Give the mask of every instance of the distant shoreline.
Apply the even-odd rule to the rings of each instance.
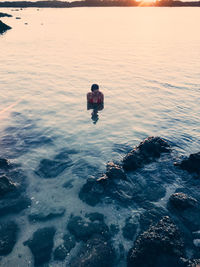
[[[40,8],[64,8],[85,7],[200,7],[200,1],[187,2],[168,0],[162,0],[154,2],[149,2],[149,3],[141,1],[137,2],[138,1],[122,0],[113,0],[115,1],[107,0],[103,1],[97,0],[98,1],[92,0],[86,0],[84,1],[65,2],[63,1],[39,1],[35,2],[27,1],[22,1],[4,2],[0,2],[0,7],[9,8],[33,8],[31,7]]]

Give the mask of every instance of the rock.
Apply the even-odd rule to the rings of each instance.
[[[2,34],[8,30],[12,28],[11,27],[5,24],[0,20],[0,34]],[[1,158],[0,160],[0,168],[1,166]]]
[[[110,162],[107,164],[106,175],[107,177],[111,179],[119,179],[126,180],[126,178],[127,178],[125,173],[122,167],[118,165],[113,163],[114,162]]]
[[[168,214],[168,212],[164,209],[160,207],[153,206],[140,215],[139,224],[140,222],[140,228],[142,232],[147,230],[150,226],[157,223],[163,216],[167,216]]]
[[[1,223],[0,224],[0,256],[9,254],[12,250],[17,240],[17,236],[19,229],[16,223],[12,221],[7,222]]]
[[[68,181],[63,184],[63,187],[69,189],[73,188],[73,180],[72,179]]]
[[[186,259],[182,257],[181,257],[179,261],[180,267],[200,267],[200,259]]]
[[[104,189],[103,184],[99,182],[95,179],[91,178],[89,178],[85,184],[84,184],[79,193],[79,198],[83,201],[87,203],[89,205],[94,206],[102,201],[101,200],[101,199],[104,193]]]
[[[169,201],[170,205],[171,205],[175,208],[179,210],[184,210],[189,208],[196,207],[198,203],[196,199],[192,197],[191,197],[186,194],[179,192],[181,193],[175,193],[170,196]]]
[[[8,169],[9,167],[9,163],[7,159],[1,158],[0,159],[0,168],[3,169]],[[0,34],[1,32],[1,20],[0,22]]]
[[[84,219],[82,217],[78,216],[72,216],[69,221],[67,225],[67,228],[71,234],[73,234],[77,240],[81,240],[85,241],[89,239],[92,235],[97,234],[101,235],[102,236],[107,239],[109,239],[110,238],[109,229],[107,225],[102,221],[97,220],[93,221]]]
[[[60,260],[60,261],[64,260],[69,253],[70,253],[71,249],[75,247],[76,242],[74,237],[67,234],[65,236],[64,234],[63,240],[64,240],[63,244],[60,245],[55,249],[54,254],[54,259],[56,260]]]
[[[21,17],[16,17],[17,20],[21,19]]]
[[[32,221],[45,221],[53,219],[59,217],[63,216],[65,212],[65,208],[61,207],[56,208],[46,209],[45,209],[41,211],[37,212],[34,212],[29,215],[28,216],[29,220]]]
[[[98,221],[99,221],[103,222],[104,220],[104,215],[100,213],[96,212],[92,212],[94,213],[87,213],[85,217],[90,219],[91,222]]]
[[[12,15],[5,13],[0,12],[0,17],[12,17]]]
[[[127,266],[130,267],[134,266],[147,267],[157,267],[180,266],[178,262],[180,258],[184,255],[184,248],[182,240],[179,232],[177,228],[168,216],[161,219],[156,225],[152,226],[145,232],[138,236],[134,244],[134,247],[129,250],[127,260]]]
[[[10,180],[5,176],[0,176],[0,198],[6,194],[16,189],[16,185]]]
[[[179,218],[190,231],[197,231],[199,230],[200,222],[200,215],[199,217],[200,211],[200,204],[195,198],[191,197],[186,194],[182,193],[175,193],[170,197],[168,205],[168,209]]]
[[[186,159],[185,159],[180,163],[175,163],[175,165],[180,167],[181,169],[186,170],[191,173],[196,173],[200,175],[200,152],[194,154],[192,154]]]
[[[114,266],[115,255],[114,250],[112,246],[109,241],[108,241],[101,236],[97,235],[96,235],[91,238],[84,244],[82,246],[76,258],[72,259],[69,265],[66,266],[75,267],[102,267],[102,266],[106,267],[110,267]]]
[[[26,245],[30,248],[30,249],[34,257],[34,266],[39,266],[45,263],[48,263],[51,257],[51,253],[53,248],[53,242],[54,236],[56,231],[54,227],[47,227],[39,229],[32,235],[34,236],[23,244]]]
[[[144,165],[153,161],[155,161],[155,159],[160,157],[161,153],[166,152],[170,152],[170,148],[168,143],[164,140],[159,137],[148,137],[124,157],[122,163],[123,164],[123,168],[128,171],[133,170],[135,170],[144,166]]]
[[[137,218],[129,217],[128,218],[127,217],[125,221],[125,225],[122,229],[122,231],[124,238],[125,238],[129,240],[133,240],[134,237],[136,233],[138,226],[138,220]]]
[[[27,196],[22,194],[22,195],[14,197],[4,197],[4,198],[0,200],[0,212],[1,216],[3,216],[12,213],[18,213],[25,209],[31,205],[31,201]]]
[[[62,173],[65,169],[71,165],[71,160],[63,161],[65,162],[56,160],[43,159],[40,163],[37,171],[36,172],[37,175],[43,178],[55,178]]]

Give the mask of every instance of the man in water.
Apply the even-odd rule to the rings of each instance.
[[[87,109],[93,109],[93,112],[90,114],[92,115],[91,119],[92,119],[95,125],[98,120],[98,111],[103,109],[104,107],[104,97],[103,93],[99,91],[99,86],[97,84],[93,84],[91,87],[91,91],[93,92],[89,92],[87,95]]]
[[[99,86],[97,84],[93,84],[91,87],[91,91],[93,92],[89,92],[87,95],[87,102],[90,104],[102,104],[104,101],[104,97],[103,93],[99,91]]]

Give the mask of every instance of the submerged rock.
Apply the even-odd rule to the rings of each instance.
[[[60,245],[55,249],[54,254],[54,259],[56,260],[60,260],[60,261],[64,260],[69,253],[70,253],[71,249],[75,247],[76,243],[75,238],[73,236],[66,234],[65,236],[64,234],[63,240],[63,244]]]
[[[175,193],[170,197],[168,205],[168,209],[179,218],[180,221],[184,223],[184,224],[191,232],[194,231],[198,231],[200,226],[200,204],[195,198],[191,197],[186,194],[182,193]]]
[[[0,34],[4,33],[5,32],[10,29],[11,29],[11,27],[7,25],[0,20]],[[0,164],[1,164],[1,163],[0,162]]]
[[[161,153],[166,152],[170,152],[170,148],[168,143],[166,141],[159,137],[148,137],[124,157],[122,162],[123,166],[124,169],[129,171],[131,170],[135,170],[142,167],[146,164],[151,162],[160,157]]]
[[[133,240],[134,237],[136,233],[138,226],[138,220],[136,218],[128,217],[128,219],[127,217],[125,221],[125,225],[122,230],[122,231],[124,238],[128,239],[129,240]]]
[[[71,161],[72,160],[68,159],[64,161],[52,160],[48,159],[45,159],[41,160],[38,168],[36,172],[37,175],[43,178],[55,178],[63,172],[67,167],[71,166]]]
[[[89,239],[92,235],[97,234],[101,235],[102,236],[107,239],[109,239],[110,238],[109,229],[107,225],[102,221],[98,219],[95,220],[95,221],[83,219],[82,217],[78,216],[72,216],[69,221],[67,225],[67,228],[71,234],[73,234],[77,240],[81,240],[85,241]]]
[[[0,168],[3,169],[8,169],[10,165],[9,166],[9,161],[7,159],[1,158],[0,159]]]
[[[125,173],[122,167],[112,162],[108,162],[110,163],[107,163],[106,176],[111,179],[119,179],[126,180],[126,178],[127,178]]]
[[[102,201],[101,200],[101,199],[104,194],[104,188],[102,183],[97,181],[96,179],[90,178],[86,180],[86,182],[81,189],[79,193],[79,197],[82,201],[87,203],[89,205],[94,206]]]
[[[46,208],[41,211],[36,212],[32,212],[32,213],[28,215],[29,220],[34,222],[35,221],[45,221],[53,219],[59,217],[63,216],[65,212],[65,208],[61,207],[56,207],[58,208],[52,208],[46,209]]]
[[[138,236],[134,244],[134,246],[131,250],[130,248],[127,259],[127,266],[130,267],[140,266],[141,267],[157,267],[182,266],[178,264],[180,259],[184,254],[183,242],[181,238],[180,234],[177,228],[168,216],[161,219],[156,225],[152,226],[145,232]]]
[[[200,175],[200,152],[192,154],[186,159],[182,160],[182,162],[180,163],[175,163],[175,165],[180,167],[181,169],[186,170],[191,173],[196,173]]]
[[[179,192],[181,193],[175,193],[170,196],[169,201],[170,205],[171,205],[175,208],[179,210],[183,210],[194,207],[197,207],[198,202],[197,201],[197,200],[192,197],[191,197],[186,194]]]
[[[12,17],[12,15],[5,13],[0,12],[0,17]]]
[[[12,221],[7,222],[1,223],[0,224],[0,255],[5,255],[9,254],[12,250],[17,240],[17,234],[19,230],[19,229],[16,223]]]
[[[32,238],[25,242],[24,241],[24,245],[27,245],[30,249],[34,257],[34,266],[39,266],[45,263],[48,263],[51,257],[51,255],[53,247],[53,242],[54,236],[56,231],[54,227],[45,227],[47,228],[43,228],[39,229],[34,233]]]
[[[4,197],[4,198],[0,200],[0,212],[1,216],[6,215],[12,213],[18,213],[27,208],[31,205],[31,201],[26,195],[22,194],[18,196],[6,197]]]
[[[69,265],[66,266],[75,267],[102,267],[102,266],[106,267],[110,267],[114,266],[115,255],[114,250],[110,242],[108,241],[103,237],[99,235],[96,235],[91,238],[84,244],[82,246],[76,258],[72,259]]]
[[[0,198],[10,192],[11,192],[16,189],[16,186],[8,177],[4,176],[0,176]]]

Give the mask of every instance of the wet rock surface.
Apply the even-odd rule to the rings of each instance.
[[[148,137],[124,157],[122,163],[123,163],[123,167],[124,169],[129,171],[131,170],[135,170],[144,166],[144,165],[149,163],[160,157],[161,153],[166,152],[170,152],[170,147],[168,143],[166,141],[159,137]]]
[[[95,235],[89,239],[85,244],[83,244],[78,253],[78,255],[76,258],[72,259],[69,265],[71,267],[88,267],[93,266],[100,267],[104,266],[106,267],[110,267],[114,266],[115,255],[114,250],[110,242],[103,237],[98,235]]]
[[[63,244],[59,245],[55,250],[54,253],[54,259],[57,260],[61,261],[65,259],[68,254],[70,253],[71,249],[75,247],[76,243],[76,241],[74,237],[68,234],[66,234],[65,236],[64,234],[63,240]]]
[[[138,222],[137,218],[132,217],[128,217],[127,219],[126,217],[125,224],[122,230],[124,238],[126,238],[128,240],[133,240],[133,239],[136,234],[138,226]]]
[[[0,20],[0,34],[2,34],[8,30],[12,28],[11,27],[4,23]]]
[[[15,191],[16,186],[8,177],[4,176],[0,176],[0,198],[8,193],[13,191],[14,189]]]
[[[13,213],[18,213],[26,208],[31,205],[31,200],[27,197],[26,192],[26,178],[20,169],[20,166],[9,163],[8,164],[8,160],[4,159],[6,160],[3,160],[3,168],[0,168],[0,212],[1,216],[2,216]]]
[[[195,198],[191,197],[186,194],[182,193],[175,193],[170,196],[169,201],[170,205],[179,210],[184,210],[189,208],[193,208],[197,207],[198,203],[198,202]]]
[[[110,237],[109,229],[102,219],[96,218],[94,221],[93,217],[91,220],[88,216],[88,220],[87,218],[83,218],[80,216],[72,216],[69,221],[67,225],[67,228],[71,234],[73,234],[78,241],[81,240],[85,241],[92,237],[92,235],[97,234],[98,234],[104,237],[105,239],[109,239]]]
[[[48,263],[51,257],[51,255],[53,247],[53,242],[54,236],[56,231],[54,227],[47,227],[39,229],[32,235],[34,236],[23,244],[27,246],[30,248],[30,249],[34,257],[34,266],[39,266],[45,263]]]
[[[200,175],[200,152],[192,154],[189,157],[181,161],[181,163],[176,163],[175,165],[179,166],[182,169],[187,171],[191,173],[198,173],[196,174]]]
[[[9,254],[12,250],[14,246],[17,241],[17,236],[19,229],[17,224],[13,221],[9,221],[5,222],[1,222],[0,225],[0,256]]]
[[[129,251],[127,259],[127,267],[138,266],[158,267],[162,266],[164,267],[171,266],[179,266],[179,260],[184,254],[184,245],[179,232],[177,228],[169,217],[165,216],[155,225],[151,226],[147,231],[138,236],[134,244],[134,247]]]
[[[196,231],[200,229],[200,215],[199,217],[200,211],[200,203],[194,198],[186,194],[182,193],[175,193],[169,198],[168,209],[179,218],[182,223],[192,232],[192,231]]]
[[[71,166],[72,162],[71,159],[66,157],[66,158],[60,160],[56,159],[58,157],[54,157],[56,158],[52,160],[48,159],[45,159],[41,160],[37,170],[36,169],[36,174],[41,177],[44,178],[55,178],[63,172],[67,167]]]
[[[135,177],[131,177],[123,170],[130,171],[135,171],[137,168],[142,167],[146,164],[153,161],[160,156],[162,152],[170,152],[170,148],[168,143],[159,137],[149,137],[142,142],[134,149],[123,158],[121,165],[111,162],[108,163],[106,167],[106,172],[101,176],[97,178],[89,178],[85,184],[84,184],[79,193],[79,198],[85,202],[89,205],[94,206],[103,201],[107,196],[111,199],[120,203],[120,205],[129,205],[134,202],[142,204],[145,201],[157,201],[165,195],[166,191],[164,187],[156,181],[151,180],[147,181],[140,181]]]
[[[0,158],[0,168],[3,169],[8,169],[9,167],[9,161],[8,160],[4,158]]]
[[[39,221],[43,222],[59,217],[63,216],[65,212],[65,208],[63,207],[58,207],[56,208],[44,208],[40,211],[34,211],[30,214],[28,215],[29,221],[34,222]]]

